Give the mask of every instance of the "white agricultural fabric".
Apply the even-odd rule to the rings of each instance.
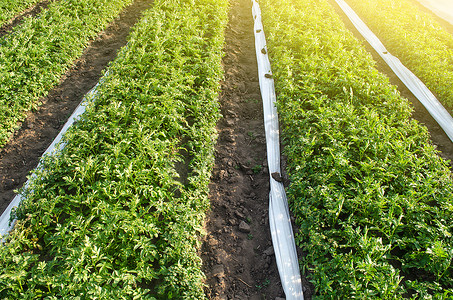
[[[431,115],[437,122],[449,137],[452,142],[453,140],[453,119],[448,112],[419,78],[415,76],[412,72],[403,65],[399,59],[390,54],[378,38],[365,24],[345,1],[341,0],[335,0],[357,29],[368,42],[377,52],[390,67],[393,71],[414,95],[425,107]]]
[[[44,153],[42,157],[52,155],[59,150],[64,148],[65,144],[64,143],[58,144],[61,140],[64,134],[73,123],[85,112],[86,108],[86,104],[88,97],[95,96],[99,82],[93,89],[89,91],[82,101],[67,121],[57,136],[52,143],[47,149]],[[0,237],[5,236],[14,226],[16,220],[11,220],[11,225],[10,223],[11,213],[12,209],[18,207],[22,200],[22,195],[18,193],[0,217]],[[24,189],[28,189],[29,182],[35,178],[36,174],[33,172],[30,179],[24,184]],[[42,158],[41,158],[40,162],[36,168],[36,169],[40,168]]]
[[[419,4],[420,3],[441,18],[453,25],[453,1],[451,0],[418,0]]]
[[[269,217],[272,240],[278,268],[282,284],[287,300],[300,299],[304,299],[301,280],[298,260],[286,196],[283,184],[270,177],[270,196]],[[280,157],[279,132],[277,110],[275,106],[276,99],[273,79],[271,75],[271,68],[267,53],[265,37],[261,20],[261,13],[258,3],[254,0],[252,0],[252,11],[255,22],[254,25],[256,53],[257,58],[260,88],[263,101],[263,106],[269,173],[271,174],[275,172],[281,173],[280,166]]]

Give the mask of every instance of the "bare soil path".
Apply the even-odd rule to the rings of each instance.
[[[57,135],[69,117],[88,91],[99,81],[103,71],[116,56],[118,50],[125,45],[130,29],[139,19],[142,11],[150,7],[152,0],[137,0],[129,6],[102,32],[97,37],[85,50],[81,58],[76,61],[73,66],[63,77],[60,84],[51,91],[46,98],[42,99],[42,104],[38,110],[29,112],[20,129],[16,131],[10,143],[0,150],[0,214],[4,211],[15,196],[15,190],[21,187],[30,171],[36,167],[41,156]]]
[[[251,11],[251,0],[230,0],[229,22],[226,32],[225,50],[226,54],[223,60],[225,78],[221,85],[220,104],[223,117],[217,127],[219,137],[216,149],[216,160],[210,188],[211,210],[208,216],[206,226],[207,234],[202,246],[202,256],[208,286],[206,293],[210,299],[275,299],[284,295],[281,285],[273,251],[269,227],[268,214],[269,175],[267,165],[264,125],[254,45],[253,22]]]

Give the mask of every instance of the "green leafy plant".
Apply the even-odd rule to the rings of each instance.
[[[271,280],[267,279],[265,280],[261,283],[255,285],[255,287],[259,290],[260,290],[269,286],[270,282],[270,281]]]
[[[388,81],[385,76],[377,72],[373,58],[345,27],[327,0],[288,1],[284,0],[260,0],[276,88],[285,154],[288,162],[288,172],[291,183],[287,191],[291,209],[294,214],[299,231],[295,242],[307,254],[300,258],[302,269],[316,288],[312,299],[447,299],[451,294],[453,283],[450,251],[453,247],[453,184],[450,170],[431,142],[426,128],[410,118],[411,110],[409,104]]]
[[[428,14],[421,11],[413,2],[406,0],[395,1],[389,0],[347,0],[352,7],[383,42],[389,50],[395,55],[427,85],[429,89],[437,94],[440,101],[451,110],[453,109],[453,60],[453,36]]]
[[[0,147],[4,146],[19,123],[24,120],[26,112],[37,108],[42,97],[46,96],[49,90],[59,83],[61,77],[81,54],[90,41],[101,31],[119,14],[124,7],[133,2],[132,0],[67,0],[51,2],[46,10],[41,13],[38,18],[26,18],[23,23],[15,27],[13,33],[5,36],[0,44],[0,92],[1,96],[0,101]]]
[[[209,206],[208,185],[214,160],[215,126],[220,115],[217,97],[222,71],[223,34],[227,19],[228,2],[209,0],[179,1],[173,0],[156,0],[133,30],[127,47],[123,48],[105,76],[96,97],[89,102],[86,113],[65,135],[66,146],[57,156],[45,159],[42,169],[31,183],[30,190],[24,191],[24,201],[15,212],[19,221],[0,249],[0,298],[5,299],[68,299],[72,298],[107,299],[205,299],[201,260],[198,255],[205,214]]]
[[[0,26],[4,25],[7,22],[14,17],[22,12],[26,9],[39,2],[41,1],[39,0],[17,0],[13,1],[9,0],[1,0],[0,3]]]
[[[258,174],[260,173],[262,169],[262,165],[255,165],[252,169],[252,170],[254,174]]]

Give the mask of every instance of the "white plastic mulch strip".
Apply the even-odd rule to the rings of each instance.
[[[47,149],[41,157],[47,156],[53,154],[59,150],[64,148],[65,144],[63,143],[59,144],[64,134],[73,123],[85,112],[86,108],[87,99],[95,95],[99,83],[94,87],[90,90],[76,109],[67,121],[57,136],[52,143]],[[15,220],[11,220],[11,213],[13,209],[18,207],[22,200],[22,194],[17,194],[12,201],[0,217],[0,237],[6,236],[5,235],[14,228]],[[32,180],[36,177],[36,173],[33,172],[30,179],[24,184],[24,188],[26,191],[31,180]],[[41,164],[42,158],[41,159],[36,169],[39,169]]]
[[[273,245],[279,272],[286,299],[290,300],[295,299],[304,299],[297,254],[290,218],[287,200],[283,184],[270,177],[270,194],[269,219]],[[272,79],[270,63],[268,58],[265,37],[261,20],[261,13],[258,3],[254,0],[252,0],[252,11],[254,19],[255,44],[258,67],[260,88],[263,101],[263,106],[266,140],[269,171],[270,174],[276,173],[280,174],[280,157],[279,132],[277,110],[275,105],[276,99],[273,79]]]
[[[425,107],[431,115],[437,122],[449,137],[452,142],[453,140],[453,118],[421,80],[417,77],[408,69],[403,65],[399,59],[389,53],[385,47],[378,38],[365,24],[345,1],[341,0],[335,0],[357,29],[368,42],[377,52],[390,67],[393,71],[414,95]]]
[[[435,14],[446,21],[453,25],[453,1],[451,0],[418,0],[419,4],[420,3]]]

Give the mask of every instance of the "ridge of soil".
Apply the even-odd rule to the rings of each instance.
[[[220,104],[223,117],[216,126],[219,136],[216,147],[214,170],[209,187],[210,193],[211,209],[206,218],[205,228],[207,233],[203,241],[201,252],[203,263],[203,270],[207,277],[206,295],[211,299],[279,299],[285,297],[278,271],[273,250],[269,224],[269,175],[267,166],[266,145],[261,97],[258,78],[258,69],[256,59],[251,4],[250,0],[230,0],[229,22],[225,32],[225,55],[223,62],[225,77],[221,83]],[[303,277],[303,286],[307,288],[307,281]],[[305,290],[307,298],[312,291]]]
[[[47,9],[49,4],[53,1],[49,0],[44,0],[34,5],[20,13],[19,14],[8,21],[0,27],[0,38],[12,31],[14,27],[20,24],[27,17],[34,17],[40,13],[43,10]]]
[[[412,117],[427,127],[433,143],[439,152],[440,156],[449,162],[449,166],[452,171],[453,167],[453,144],[447,135],[423,105],[397,76],[380,56],[358,31],[346,15],[334,0],[329,0],[329,1],[346,26],[354,35],[358,39],[362,42],[368,52],[372,54],[373,58],[376,62],[376,66],[378,71],[386,75],[389,79],[391,84],[396,85],[401,95],[410,101],[413,108]],[[446,109],[451,113],[451,111],[447,107]],[[437,96],[433,91],[433,95]]]
[[[48,96],[41,100],[42,104],[36,111],[28,112],[26,118],[19,129],[14,134],[10,141],[0,152],[0,214],[4,211],[15,196],[14,190],[20,188],[25,182],[30,171],[36,167],[42,155],[58,134],[62,127],[88,91],[96,85],[108,63],[116,57],[118,50],[126,44],[130,29],[138,20],[142,11],[146,9],[152,4],[153,0],[136,0],[134,3],[125,8],[115,20],[111,22],[109,26],[96,37],[84,51],[82,56],[74,62],[73,67],[64,74],[59,85],[54,88],[49,92]]]

